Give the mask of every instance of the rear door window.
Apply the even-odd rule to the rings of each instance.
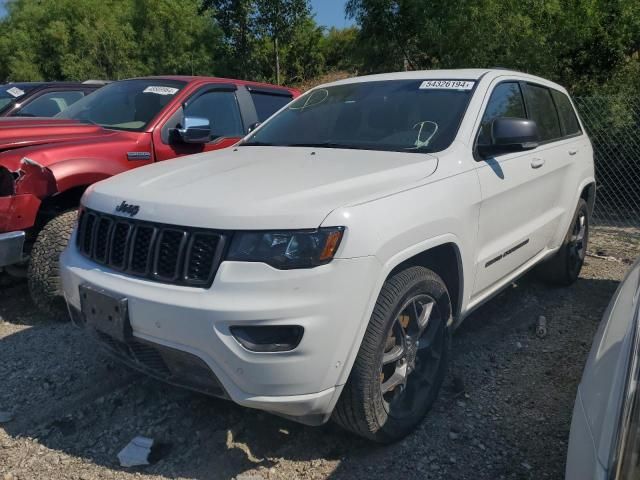
[[[555,90],[552,90],[552,94],[559,114],[563,135],[568,136],[576,135],[582,133],[582,131],[574,109],[569,99],[565,94]]]
[[[502,117],[526,118],[524,103],[520,87],[518,82],[505,82],[496,86],[492,93],[484,113],[481,124],[478,140],[478,144],[483,145],[489,144],[491,140],[491,123],[494,119]]]
[[[269,94],[257,91],[250,91],[250,94],[254,103],[258,118],[260,122],[264,121],[276,112],[289,103],[292,99],[292,95],[283,95]]]
[[[558,115],[549,88],[531,84],[526,84],[525,89],[525,97],[529,118],[533,120],[537,123],[540,139],[543,142],[555,140],[561,138],[562,134]]]

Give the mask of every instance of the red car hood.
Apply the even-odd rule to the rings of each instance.
[[[95,125],[87,125],[74,120],[45,118],[0,118],[0,152],[25,147],[69,141],[104,135],[108,135],[114,133]]]

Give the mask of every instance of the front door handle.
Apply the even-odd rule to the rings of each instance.
[[[532,168],[536,169],[541,167],[545,164],[545,160],[540,158],[535,158],[531,160],[531,168]]]

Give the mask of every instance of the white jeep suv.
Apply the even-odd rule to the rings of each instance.
[[[278,112],[231,149],[205,153],[136,169],[90,187],[84,195],[78,225],[62,260],[62,278],[71,316],[110,351],[133,367],[166,381],[317,426],[332,418],[350,431],[386,443],[404,436],[419,423],[434,401],[445,376],[451,332],[471,311],[535,265],[549,281],[567,285],[576,280],[584,259],[595,190],[592,146],[564,88],[542,78],[505,70],[451,70],[396,73],[349,79],[316,87]],[[185,119],[184,125],[199,125],[197,119]]]

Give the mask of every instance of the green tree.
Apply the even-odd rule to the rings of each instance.
[[[229,60],[228,69],[237,72],[241,78],[266,79],[280,83],[283,79],[282,73],[281,56],[291,51],[302,51],[295,45],[300,42],[308,45],[317,36],[313,28],[308,28],[312,19],[308,0],[203,0],[201,8],[203,12],[210,11],[223,32]],[[265,58],[267,43],[271,46],[271,62]],[[313,48],[318,47],[313,43]]]
[[[273,44],[275,72],[276,84],[281,84],[280,65],[280,42],[290,42],[293,38],[297,29],[301,27],[305,21],[309,19],[311,14],[308,0],[256,0],[257,9],[256,24],[259,33],[270,38]]]
[[[219,71],[217,67],[218,60],[223,54],[222,33],[209,16],[200,15],[200,3],[196,1],[154,0],[135,0],[134,5],[133,25],[142,26],[136,31],[137,53],[146,74],[158,74],[211,75]]]
[[[222,57],[226,59],[225,70],[229,76],[246,79],[254,77],[258,73],[254,61],[254,52],[257,40],[255,29],[255,0],[203,0],[200,9],[202,13],[210,13],[217,23],[223,34],[223,47]]]
[[[320,42],[320,48],[324,57],[326,68],[332,70],[342,70],[352,72],[357,72],[361,67],[360,51],[357,45],[359,30],[355,27],[340,29],[333,27],[325,32]]]
[[[640,3],[636,0],[545,0],[481,0],[453,2],[441,0],[347,0],[347,14],[356,20],[360,28],[358,43],[363,52],[364,68],[369,71],[386,71],[403,69],[478,67],[504,66],[542,75],[558,81],[578,92],[589,92],[600,86],[605,85],[621,71],[629,69],[629,63],[636,63],[640,44]]]
[[[0,31],[0,55],[10,60],[5,64],[4,78],[18,80],[31,80],[100,77],[117,78],[136,72],[134,56],[136,44],[130,18],[132,10],[131,3],[114,0],[43,0],[38,2],[27,0],[16,0],[8,4],[8,13]]]
[[[291,34],[289,41],[283,50],[284,68],[285,77],[288,83],[300,83],[317,77],[325,71],[325,60],[322,46],[322,42],[324,38],[324,29],[320,27],[310,18],[306,18]]]
[[[185,0],[178,2],[170,0],[14,0],[8,4],[8,14],[0,23],[0,58],[7,59],[0,64],[0,80],[41,80],[102,78],[117,79],[150,74],[215,74],[217,56],[222,47],[221,32],[211,18],[199,14],[200,1],[196,0]]]

